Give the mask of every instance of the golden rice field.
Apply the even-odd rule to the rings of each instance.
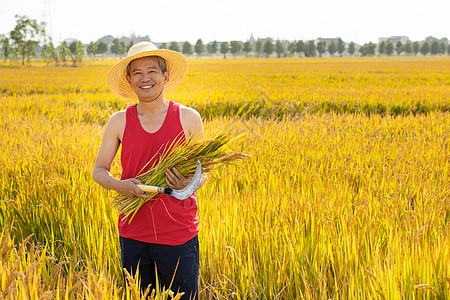
[[[215,133],[231,126],[238,133],[247,132],[247,137],[233,144],[232,150],[253,154],[242,165],[224,167],[209,174],[207,184],[198,192],[200,225],[200,299],[450,299],[450,58],[358,59],[229,59],[225,60],[191,59],[189,73],[182,86],[165,97],[194,107],[203,115],[206,132]],[[77,68],[49,67],[0,67],[0,182],[0,299],[139,299],[135,282],[125,286],[121,273],[116,211],[110,203],[115,195],[94,183],[91,173],[105,124],[112,113],[133,103],[108,92],[105,76],[114,61],[100,59]],[[120,169],[116,159],[112,172],[118,177]]]

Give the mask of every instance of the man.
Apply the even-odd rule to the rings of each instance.
[[[130,48],[127,56],[112,67],[108,75],[108,85],[112,91],[119,95],[133,99],[138,99],[138,103],[112,115],[106,126],[93,171],[93,179],[105,188],[114,190],[129,197],[150,198],[136,186],[143,183],[134,178],[149,169],[153,164],[157,163],[163,150],[175,141],[175,145],[194,136],[202,136],[203,128],[201,117],[195,110],[165,99],[164,95],[180,84],[187,71],[188,65],[187,59],[180,53],[174,51],[158,49],[155,45],[149,42],[141,42]],[[156,289],[157,280],[165,289],[169,288],[175,292],[185,292],[184,298],[198,299],[199,248],[197,235],[199,230],[197,211],[197,201],[195,193],[187,199],[181,200],[162,194],[157,196],[141,207],[131,222],[120,217],[118,226],[120,238],[122,265],[130,274],[135,274],[138,269],[143,292],[151,284],[150,289]],[[190,182],[190,178],[185,178],[177,169],[165,171],[167,185],[174,189],[182,189]],[[121,158],[122,174],[120,180],[113,177],[110,172],[111,164],[121,144]],[[204,184],[206,178],[202,178],[197,189]]]

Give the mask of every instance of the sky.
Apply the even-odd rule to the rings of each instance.
[[[420,41],[429,36],[450,38],[450,24],[449,20],[450,0],[380,0],[376,1],[356,0],[300,0],[226,0],[219,1],[209,0],[163,0],[157,1],[143,0],[0,0],[0,34],[6,34],[13,30],[16,20],[14,15],[24,15],[39,22],[47,22],[46,30],[56,44],[67,38],[75,38],[86,44],[107,35],[116,37],[136,35],[148,35],[153,42],[188,41],[194,44],[199,38],[205,43],[215,41],[248,40],[252,34],[256,38],[270,37],[275,40],[309,40],[319,38],[342,38],[346,43],[351,41],[361,44],[369,42],[378,43],[378,37],[407,36],[413,41]]]

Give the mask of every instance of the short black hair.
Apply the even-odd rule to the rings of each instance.
[[[165,59],[159,56],[154,56],[158,58],[158,64],[163,74],[166,72],[167,72],[167,65]],[[126,75],[129,76],[130,76],[130,73],[131,63],[133,60],[128,63],[126,70]]]

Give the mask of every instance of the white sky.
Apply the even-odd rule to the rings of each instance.
[[[341,37],[345,42],[353,41],[361,45],[371,41],[377,43],[379,37],[395,36],[399,35],[407,36],[412,40],[422,40],[431,35],[438,38],[446,37],[450,39],[450,0],[380,0],[376,1],[358,0],[300,0],[229,0],[225,1],[203,0],[161,0],[157,1],[147,0],[0,0],[0,34],[7,34],[15,27],[15,15],[25,15],[33,19],[47,22],[47,31],[56,43],[68,38],[75,38],[88,43],[106,35],[118,37],[132,35],[148,35],[153,42],[189,41],[193,43],[200,38],[206,43],[214,40],[221,41],[241,40],[246,41],[253,32],[254,37],[292,40]]]

